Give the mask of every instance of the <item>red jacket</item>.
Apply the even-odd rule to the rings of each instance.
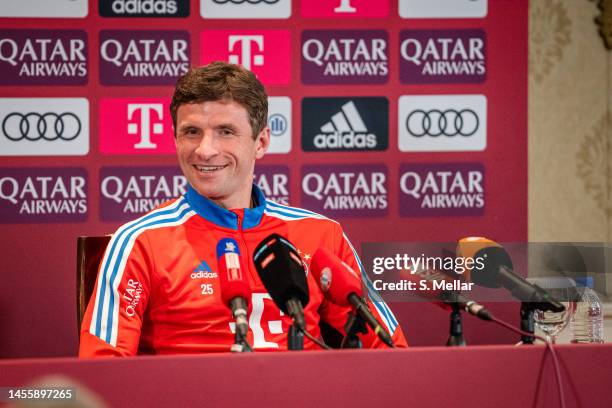
[[[222,303],[217,272],[216,246],[219,240],[230,237],[237,241],[245,261],[252,297],[249,302],[249,343],[257,350],[287,350],[287,335],[291,320],[276,307],[259,278],[252,259],[254,248],[273,231],[286,237],[299,251],[307,265],[313,252],[321,246],[325,246],[355,270],[362,269],[356,253],[337,222],[308,211],[267,201],[256,185],[253,194],[257,206],[250,209],[226,211],[190,188],[183,197],[169,202],[140,218],[121,226],[113,236],[102,260],[94,293],[86,311],[81,329],[80,356],[228,352],[234,341],[232,317],[229,309]],[[317,338],[320,333],[318,322],[322,319],[343,334],[348,310],[327,302],[310,272],[307,279],[311,298],[305,309],[306,329]],[[397,345],[405,346],[406,342],[395,318],[383,301],[368,303],[388,329]],[[370,330],[362,339],[364,347],[385,347]],[[304,338],[304,349],[318,349],[317,345]],[[373,291],[368,280],[368,291]],[[370,292],[370,298],[378,295]]]

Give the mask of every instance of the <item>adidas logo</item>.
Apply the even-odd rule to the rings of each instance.
[[[206,261],[201,261],[199,265],[194,269],[190,276],[192,278],[190,279],[207,278],[217,278],[218,274],[212,271],[208,264],[207,265]]]
[[[374,149],[377,145],[377,138],[375,134],[369,133],[367,128],[360,115],[353,101],[349,101],[342,106],[340,111],[332,116],[330,121],[321,126],[320,133],[316,135],[313,141],[314,145],[317,149]]]
[[[113,12],[117,14],[156,14],[160,15],[169,14],[176,14],[178,11],[178,5],[176,0],[115,0],[111,7]]]

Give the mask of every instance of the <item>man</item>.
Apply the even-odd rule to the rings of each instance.
[[[253,249],[273,231],[289,239],[301,252],[306,262],[317,248],[325,246],[357,271],[360,262],[338,223],[306,210],[280,205],[267,200],[253,182],[255,160],[263,157],[270,143],[270,132],[267,126],[267,96],[263,86],[250,71],[236,65],[217,62],[190,71],[178,80],[170,108],[175,130],[175,140],[180,167],[189,184],[186,194],[119,228],[110,241],[102,261],[94,293],[85,314],[81,330],[80,356],[223,352],[228,352],[234,341],[230,312],[221,300],[216,264],[216,244],[223,238],[234,238],[238,243],[245,262],[249,284],[252,290],[248,340],[255,350],[287,349],[287,334],[291,321],[274,304],[259,278],[252,261]],[[317,338],[321,319],[342,333],[348,310],[326,302],[312,275],[308,274],[310,301],[304,311],[308,331]],[[397,345],[405,345],[405,340],[392,314],[383,302],[369,303],[387,325]],[[361,338],[366,347],[384,347],[372,332]],[[319,348],[306,338],[304,344],[305,349]]]

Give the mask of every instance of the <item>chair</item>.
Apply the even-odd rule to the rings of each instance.
[[[80,337],[80,330],[83,316],[93,292],[95,285],[99,266],[111,236],[108,235],[104,236],[81,236],[77,238],[77,282],[76,286],[77,300],[77,320],[78,324],[77,329]]]

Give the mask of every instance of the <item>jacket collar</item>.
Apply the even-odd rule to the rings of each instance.
[[[207,198],[201,195],[189,185],[185,194],[185,197],[191,207],[203,218],[221,227],[238,230],[240,224],[239,219],[242,218],[242,229],[245,230],[258,226],[263,216],[266,205],[266,198],[258,187],[253,184],[252,189],[252,196],[255,207],[231,211],[223,208]]]

